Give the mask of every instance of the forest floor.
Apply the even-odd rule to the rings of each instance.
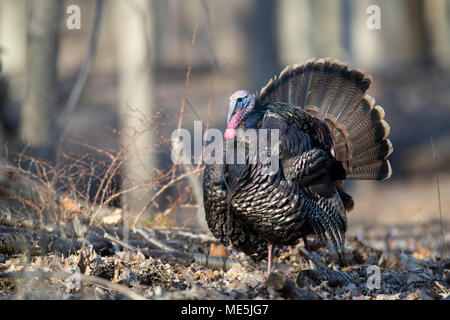
[[[230,257],[235,260],[227,265],[228,270],[224,272],[220,263],[207,266],[201,261],[196,259],[195,253],[223,257],[225,249],[207,234],[178,229],[147,230],[162,241],[173,246],[179,252],[189,253],[188,257],[168,254],[153,255],[150,247],[139,249],[127,249],[116,247],[117,251],[106,255],[98,253],[90,247],[84,247],[68,257],[53,253],[32,257],[22,254],[0,255],[0,299],[219,299],[354,299],[358,300],[377,299],[450,299],[450,259],[439,260],[425,244],[430,240],[429,226],[392,227],[389,232],[376,227],[366,227],[366,239],[363,243],[355,237],[350,237],[347,242],[341,266],[325,247],[308,254],[317,262],[312,262],[299,250],[301,245],[278,250],[273,273],[268,277],[265,263],[254,264],[244,255],[231,250]],[[381,241],[389,244],[389,250],[377,250]],[[433,233],[438,235],[440,226],[437,222],[431,225]],[[382,240],[376,236],[384,232],[385,236]]]
[[[401,197],[414,197],[415,182],[408,182],[409,192],[405,192],[405,186],[397,185],[379,191],[358,189],[358,195],[368,192],[375,197],[390,193],[392,200],[387,208],[388,214],[370,218],[361,212],[366,207],[362,204],[349,214],[350,226],[341,262],[328,248],[313,248],[306,253],[301,242],[296,246],[276,248],[273,273],[268,277],[265,261],[256,264],[243,254],[230,248],[228,259],[224,264],[225,250],[209,232],[174,228],[166,229],[146,229],[146,238],[128,231],[128,235],[120,228],[100,227],[99,238],[69,254],[54,253],[36,254],[30,249],[24,254],[0,254],[0,299],[344,299],[366,300],[395,299],[450,299],[450,236],[445,230],[449,220],[440,221],[438,210],[428,210],[419,218],[411,214],[408,220],[396,206],[394,198],[409,206],[409,212],[414,212],[414,202]],[[441,181],[444,192],[449,181],[445,176]],[[395,221],[388,208],[397,212]],[[107,231],[111,236],[100,239]],[[430,179],[430,190],[434,182]],[[312,247],[315,241],[311,238]]]

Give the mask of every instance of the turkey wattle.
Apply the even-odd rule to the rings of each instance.
[[[325,245],[330,241],[339,253],[343,245],[347,226],[346,211],[353,209],[353,199],[343,189],[343,180],[353,179],[362,180],[384,180],[390,177],[392,171],[387,157],[394,151],[388,138],[389,126],[383,119],[385,111],[379,106],[375,106],[375,100],[365,93],[370,84],[370,76],[358,70],[349,70],[346,65],[329,58],[308,61],[303,64],[290,65],[281,72],[278,78],[271,79],[257,96],[245,90],[236,91],[230,98],[227,128],[224,135],[225,139],[232,139],[234,148],[246,141],[237,133],[237,129],[279,129],[278,157],[280,169],[273,175],[264,170],[266,164],[246,160],[244,164],[206,164],[203,181],[204,203],[207,223],[213,234],[225,244],[228,238],[232,245],[258,261],[268,254],[268,271],[270,273],[272,245],[291,245],[310,234],[314,234]],[[230,217],[227,225],[227,189],[230,197]],[[224,160],[227,153],[224,147]]]

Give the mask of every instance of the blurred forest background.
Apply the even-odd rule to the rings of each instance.
[[[391,180],[384,182],[358,182],[348,184],[357,206],[349,215],[350,225],[357,234],[360,225],[376,223],[391,224],[395,223],[414,224],[439,219],[439,206],[436,182],[439,173],[443,219],[449,219],[450,190],[450,0],[394,0],[249,0],[245,1],[181,0],[89,0],[68,1],[46,0],[0,0],[0,58],[2,65],[0,83],[1,161],[16,165],[29,166],[28,156],[44,159],[78,179],[74,189],[66,187],[64,191],[72,194],[77,189],[86,191],[94,201],[98,187],[110,188],[112,193],[135,186],[134,190],[123,194],[121,204],[135,212],[147,211],[150,218],[156,211],[166,216],[176,216],[179,224],[205,225],[194,218],[203,211],[197,207],[201,176],[192,175],[177,187],[162,188],[168,182],[160,177],[180,175],[188,168],[172,170],[169,139],[172,131],[180,125],[180,109],[183,115],[181,127],[192,130],[197,116],[206,123],[210,106],[210,127],[225,129],[229,94],[239,89],[258,90],[287,64],[300,62],[313,57],[333,57],[372,74],[374,80],[369,92],[385,110],[395,151],[391,157],[394,174]],[[381,28],[371,30],[366,25],[373,12],[366,11],[371,4],[380,7]],[[67,23],[73,13],[66,10],[72,5],[80,6],[80,29],[69,29]],[[104,175],[114,176],[107,185],[100,185]],[[179,197],[188,185],[193,192]],[[431,137],[437,153],[436,160],[432,148]],[[110,168],[120,158],[122,165]],[[149,207],[149,199],[155,199]]]

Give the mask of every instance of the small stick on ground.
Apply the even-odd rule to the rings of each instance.
[[[143,237],[144,237],[145,240],[156,247],[161,250],[170,252],[171,251],[176,251],[173,248],[152,237],[144,230],[140,228],[133,228],[133,232],[136,233],[137,233]]]
[[[115,243],[123,247],[124,249],[133,250],[138,249],[134,247],[125,242],[115,238],[107,233],[105,233],[104,236],[105,239],[110,240],[110,241]]]
[[[303,247],[299,247],[300,254],[301,254],[305,257],[310,260],[320,269],[329,269],[324,263],[317,258],[317,256],[312,253],[308,251]]]
[[[437,154],[434,143],[432,137],[430,139],[432,147],[436,175],[437,191],[438,195],[439,213],[440,217],[441,235],[442,246],[441,247],[441,258],[444,258],[444,248],[445,244],[444,239],[444,229],[442,217],[441,199],[440,194],[439,173],[437,162]]]

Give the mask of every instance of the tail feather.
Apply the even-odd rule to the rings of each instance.
[[[324,84],[324,89],[321,94],[321,96],[317,104],[321,111],[319,117],[323,119],[326,114],[328,114],[330,109],[333,104],[334,97],[336,96],[339,89],[342,83],[342,79],[338,76],[345,66],[340,64],[335,63],[331,63],[325,70],[327,78]]]
[[[392,144],[389,139],[385,139],[373,146],[364,150],[357,154],[353,155],[352,163],[354,167],[358,167],[366,165],[372,163],[374,159],[379,160],[383,160],[387,158],[392,153],[393,149]]]
[[[292,65],[288,65],[280,74],[279,79],[286,79],[286,81],[281,82],[280,85],[279,96],[277,96],[277,101],[288,101],[288,103],[292,103],[289,101],[291,94],[290,90],[292,86],[290,82],[292,71]]]
[[[380,160],[382,161],[377,161],[370,164],[358,167],[354,167],[351,174],[347,175],[347,179],[354,180],[385,180],[389,178],[392,174],[392,170],[390,164],[388,160]]]
[[[377,123],[370,127],[366,127],[360,134],[354,137],[353,138],[350,134],[349,138],[352,142],[352,154],[358,153],[372,146],[381,141],[386,139],[390,132],[390,128],[386,121],[382,120],[382,121]]]
[[[339,121],[345,126],[350,128],[361,121],[364,121],[366,118],[366,116],[375,105],[375,99],[369,95],[365,95],[363,99],[358,103],[356,105],[353,109],[347,108],[340,116]]]
[[[370,109],[364,110],[367,106],[365,98],[362,103],[363,107],[361,108],[357,107],[358,114],[355,119],[351,119],[350,121],[346,126],[350,133],[350,139],[354,139],[354,138],[359,136],[371,128],[376,126],[383,121],[384,115],[384,110],[379,106],[372,107],[370,104]]]
[[[270,102],[283,102],[298,106],[327,124],[333,139],[333,147],[336,159],[341,162],[347,173],[347,179],[374,179],[383,180],[389,177],[392,172],[388,159],[393,149],[391,142],[387,138],[391,129],[384,119],[384,110],[379,106],[375,106],[375,99],[365,93],[371,82],[371,76],[359,70],[349,70],[348,66],[330,58],[324,59],[313,59],[301,64],[291,65],[285,68],[278,77],[271,79],[266,86],[262,88],[258,97],[258,103],[263,104]]]
[[[365,92],[368,88],[370,84],[371,80],[369,76],[365,74],[361,71],[357,70],[348,71],[348,69],[344,69],[347,71],[346,77],[347,81],[344,82],[347,88],[343,93],[343,97],[345,97],[344,102],[341,106],[339,106],[338,113],[334,114],[337,120],[344,120],[349,114],[353,113],[354,109],[365,96]]]
[[[314,62],[315,61],[311,60],[306,62],[304,67],[302,68],[300,66],[298,71],[301,71],[303,69],[303,72],[299,75],[300,79],[299,89],[296,96],[292,97],[294,104],[300,106],[304,109],[306,106],[306,101],[309,90],[311,74],[313,68]]]
[[[328,84],[326,92],[322,96],[321,100],[319,104],[321,111],[321,118],[330,113],[334,105],[334,100],[338,93],[342,85],[343,79],[339,76],[345,68],[345,66],[340,64],[333,63],[330,68],[329,73],[329,77]]]
[[[318,106],[318,101],[322,93],[324,86],[324,82],[326,81],[327,75],[324,69],[329,61],[318,60],[317,63],[313,64],[313,68],[310,73],[309,80],[308,88],[309,87],[306,97],[304,106]]]

